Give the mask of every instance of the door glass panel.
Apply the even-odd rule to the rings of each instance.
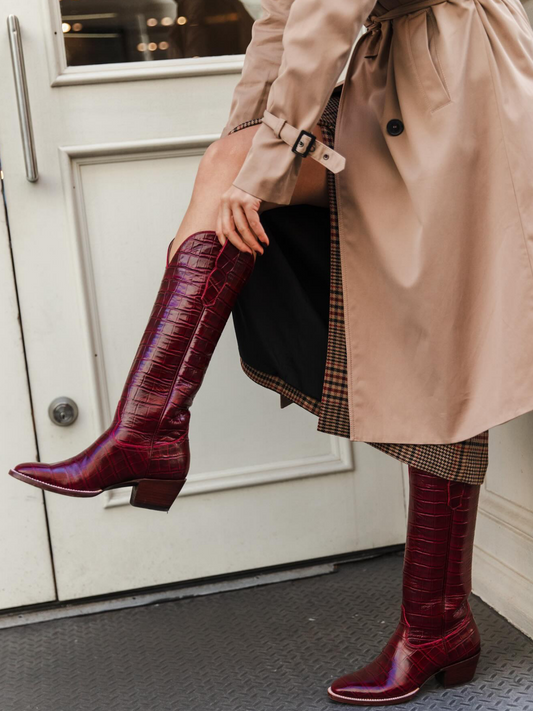
[[[260,0],[60,0],[63,33],[68,65],[72,66],[181,58],[243,54],[250,40],[253,21],[261,14]]]

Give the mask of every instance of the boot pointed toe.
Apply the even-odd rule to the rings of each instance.
[[[328,689],[329,696],[334,700],[355,705],[386,705],[400,703],[410,700],[419,690],[420,686],[402,684],[398,683],[393,665],[387,670],[388,657],[381,652],[377,659],[364,667],[352,673],[341,676],[333,682]]]
[[[15,478],[35,484],[46,482],[50,473],[50,467],[36,462],[26,462],[15,465],[8,473]]]
[[[93,490],[76,490],[66,476],[67,473],[65,467],[56,467],[53,465],[42,464],[37,462],[31,463],[22,463],[17,465],[9,471],[10,475],[19,480],[44,490],[74,496],[84,497],[93,496],[101,493],[101,489]]]

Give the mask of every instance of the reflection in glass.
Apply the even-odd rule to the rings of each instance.
[[[68,66],[182,58],[243,54],[250,40],[253,21],[261,14],[260,0],[59,0],[61,8],[62,26]]]

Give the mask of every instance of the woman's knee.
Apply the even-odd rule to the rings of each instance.
[[[256,127],[253,126],[225,136],[216,140],[208,146],[201,160],[200,169],[214,169],[222,167],[227,167],[240,168],[249,150],[255,131]]]

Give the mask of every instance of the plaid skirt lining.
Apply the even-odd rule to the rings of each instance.
[[[344,325],[342,279],[340,257],[335,175],[327,170],[330,218],[330,235],[331,253],[329,318],[327,352],[322,397],[319,401],[288,384],[282,378],[261,371],[240,360],[243,371],[251,380],[284,396],[318,417],[317,431],[349,438],[350,434],[348,402],[347,365]],[[484,482],[488,464],[488,430],[461,442],[446,444],[407,444],[366,442],[372,446],[405,463],[450,480],[479,485]],[[331,96],[318,123],[321,127],[324,143],[334,149],[335,128],[340,96],[338,89]],[[230,133],[261,123],[261,118],[253,118],[234,127]]]

